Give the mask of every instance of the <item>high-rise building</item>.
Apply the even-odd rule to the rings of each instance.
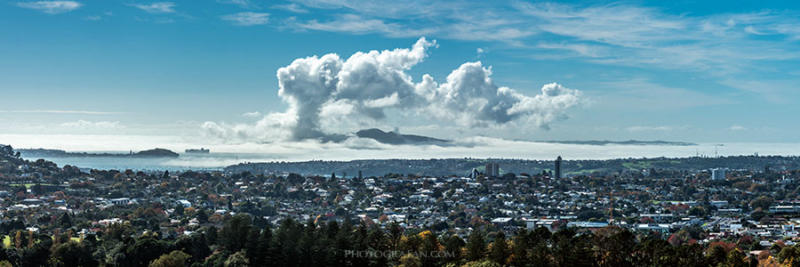
[[[562,174],[561,170],[561,166],[562,160],[561,156],[558,156],[555,161],[555,179],[560,179]]]
[[[722,168],[716,168],[711,170],[712,172],[711,176],[712,180],[725,180],[726,178],[726,169]]]
[[[485,175],[491,177],[499,177],[499,164],[495,163],[487,163],[485,167]]]

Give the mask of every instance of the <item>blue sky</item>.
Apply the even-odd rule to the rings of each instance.
[[[519,140],[656,140],[704,142],[799,142],[796,114],[800,114],[800,13],[796,4],[772,2],[731,3],[708,0],[699,5],[689,1],[616,2],[444,1],[268,1],[240,0],[152,2],[148,1],[4,1],[0,2],[0,91],[5,101],[0,110],[0,131],[7,134],[140,135],[196,136],[222,143],[288,142],[334,134],[347,134],[369,126],[446,138],[481,136]],[[352,88],[362,90],[357,97],[331,97],[307,129],[298,126],[304,105],[315,101],[289,87],[285,95],[279,95],[278,68],[294,66],[294,59],[336,53],[344,66],[362,66],[346,60],[359,51],[405,49],[411,54],[421,51],[423,58],[403,63],[398,79],[410,78],[409,89],[384,88],[386,84],[362,84]],[[491,74],[490,90],[507,87],[520,96],[497,97],[473,94],[472,99],[510,103],[501,117],[442,102],[442,92],[455,88],[455,83],[445,84],[449,74],[467,70],[465,63],[480,61],[476,75]],[[413,95],[408,101],[403,96],[421,83],[426,73],[440,86],[431,89],[440,96]],[[564,99],[537,98],[545,85],[556,82]],[[412,49],[422,36],[429,45],[420,51]],[[303,135],[297,132],[311,129],[315,133]]]

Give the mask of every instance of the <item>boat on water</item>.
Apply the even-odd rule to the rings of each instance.
[[[201,148],[199,149],[187,149],[186,148],[185,153],[191,153],[206,154],[210,153],[210,150],[205,148]]]

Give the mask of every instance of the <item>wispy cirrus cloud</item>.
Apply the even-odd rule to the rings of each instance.
[[[119,121],[99,121],[77,120],[79,121],[67,122],[60,124],[60,126],[65,127],[71,128],[86,129],[111,129],[124,128]]]
[[[291,3],[289,4],[275,5],[271,7],[275,9],[280,9],[288,11],[295,13],[300,13],[302,14],[309,13],[309,10],[296,3]]]
[[[793,99],[797,99],[800,95],[797,89],[797,81],[789,79],[776,80],[772,79],[754,79],[728,78],[719,83],[725,85],[741,90],[746,93],[754,95],[776,104],[783,104],[793,102]]]
[[[92,15],[85,17],[85,20],[94,21],[99,21],[109,17],[113,16],[113,12],[109,11],[107,11],[97,15]]]
[[[242,114],[243,117],[247,117],[252,118],[259,117],[263,114],[261,112],[255,111],[253,112],[247,112]]]
[[[393,1],[333,0],[312,1],[299,0],[293,4],[314,14],[318,11],[335,11],[308,18],[292,17],[287,24],[295,29],[360,34],[379,34],[389,37],[404,38],[423,35],[446,39],[473,41],[489,41],[510,44],[518,56],[546,60],[567,58],[593,64],[663,70],[701,72],[711,80],[723,81],[750,73],[786,75],[786,71],[776,68],[774,63],[800,60],[800,50],[796,41],[800,39],[800,19],[796,11],[778,11],[770,10],[736,13],[718,13],[705,15],[675,14],[659,8],[626,3],[600,4],[570,4],[516,1],[487,3],[468,1],[448,1],[444,2],[408,1],[400,3]],[[748,91],[739,87],[730,87],[731,91]]]
[[[217,0],[218,3],[235,5],[246,9],[257,8],[260,6],[249,0]]]
[[[21,2],[17,3],[18,7],[37,10],[49,14],[57,14],[69,12],[79,8],[83,5],[79,2],[73,1],[34,1],[32,2]]]
[[[627,131],[632,132],[655,131],[670,131],[674,129],[674,127],[668,126],[631,126],[626,128]]]
[[[765,41],[753,36],[756,28],[762,36],[769,29],[775,29],[779,25],[791,24],[800,25],[798,20],[786,14],[764,12],[741,14],[717,14],[706,16],[687,16],[667,14],[657,9],[621,4],[586,6],[546,3],[529,3],[517,2],[513,5],[522,15],[537,21],[533,26],[541,31],[558,36],[566,45],[602,45],[610,51],[597,59],[597,54],[586,54],[591,62],[637,66],[655,66],[659,68],[692,69],[707,71],[716,75],[723,75],[743,71],[749,66],[760,61],[797,59],[800,55],[792,45],[780,39]],[[565,46],[539,47],[542,48],[563,49]],[[772,30],[772,34],[783,34],[776,30]]]
[[[263,25],[269,22],[269,13],[247,12],[241,12],[227,15],[221,17],[223,20],[231,22],[236,25],[242,26],[246,26]]]
[[[359,15],[351,14],[346,14],[335,17],[335,19],[326,21],[311,20],[306,22],[300,22],[293,25],[299,28],[323,31],[351,33],[356,34],[361,34],[378,33],[393,37],[410,37],[426,35],[432,33],[427,29],[410,29],[400,24],[394,23],[387,23],[382,20],[365,18]]]
[[[0,113],[30,113],[53,114],[72,114],[93,115],[104,115],[123,114],[120,112],[96,111],[77,110],[0,110]]]
[[[747,128],[743,126],[739,125],[733,125],[728,128],[728,129],[732,131],[742,131],[747,130]]]
[[[344,10],[329,17],[317,17],[309,20],[292,23],[295,28],[360,34],[371,33],[383,34],[392,37],[408,37],[425,35],[438,36],[460,40],[484,40],[501,41],[513,44],[520,45],[519,39],[531,36],[537,32],[532,28],[523,26],[523,20],[509,17],[505,11],[501,12],[490,4],[478,2],[452,1],[431,2],[415,1],[409,1],[401,4],[388,1],[299,1],[304,9],[319,9]]]
[[[597,81],[593,83],[595,88],[601,90],[595,95],[598,102],[598,107],[613,109],[631,109],[641,111],[668,110],[678,110],[699,107],[729,105],[738,103],[729,95],[720,93],[711,94],[695,89],[664,85],[649,79],[639,77],[613,81]],[[618,103],[626,103],[624,106]]]
[[[607,49],[603,47],[597,45],[593,45],[578,43],[565,43],[541,42],[535,47],[550,50],[558,50],[569,51],[573,52],[578,56],[592,58],[597,58],[602,57],[608,53]]]
[[[156,14],[163,13],[174,13],[176,4],[172,2],[156,2],[148,4],[130,4],[134,7],[144,11],[148,13]]]

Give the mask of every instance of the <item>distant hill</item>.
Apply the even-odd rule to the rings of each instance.
[[[253,173],[292,172],[311,175],[328,175],[333,172],[340,176],[352,177],[360,171],[366,176],[377,176],[393,173],[440,176],[447,175],[468,175],[473,168],[480,168],[488,163],[499,163],[500,173],[540,173],[544,171],[551,171],[554,167],[553,160],[496,159],[452,158],[449,159],[385,159],[338,161],[271,162],[257,163],[244,163],[226,167],[224,171],[236,173],[246,171]],[[627,171],[637,172],[650,169],[661,170],[688,171],[699,171],[722,167],[733,169],[764,170],[766,166],[775,171],[800,169],[800,157],[782,156],[732,156],[730,157],[650,158],[632,158],[601,160],[569,160],[565,159],[562,163],[563,172],[568,175],[593,174],[616,174]]]
[[[373,128],[357,131],[356,135],[361,138],[369,138],[385,144],[390,144],[397,145],[401,144],[422,145],[426,145],[433,144],[437,145],[448,144],[449,140],[440,139],[417,135],[411,135],[401,134],[394,132],[385,132],[379,129]]]
[[[666,141],[658,140],[648,141],[634,140],[620,141],[598,140],[567,140],[563,141],[551,140],[547,140],[545,141],[537,141],[540,142],[549,143],[566,144],[589,145],[648,145],[671,146],[693,146],[697,145],[696,143],[686,142]]]
[[[133,154],[133,156],[144,157],[178,157],[179,155],[178,153],[165,149],[160,148],[156,148],[154,149],[146,150],[138,152]]]
[[[174,158],[179,156],[179,154],[169,150],[161,148],[157,148],[153,149],[140,151],[135,153],[98,153],[76,152],[69,152],[62,150],[37,148],[39,149],[16,149],[24,157],[165,157]]]

